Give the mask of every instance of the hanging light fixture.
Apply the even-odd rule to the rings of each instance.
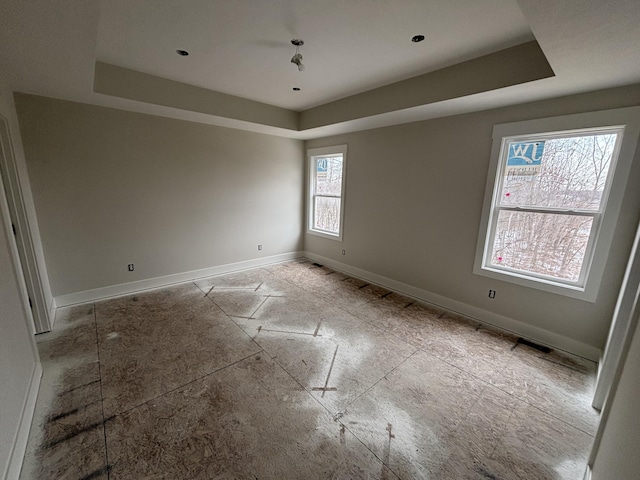
[[[302,54],[299,53],[299,47],[304,45],[304,41],[300,39],[294,39],[290,41],[296,48],[295,53],[291,59],[291,63],[295,64],[300,72],[304,71],[305,67],[302,62],[303,58]]]

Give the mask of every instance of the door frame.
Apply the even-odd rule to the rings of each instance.
[[[43,333],[51,330],[51,323],[50,313],[42,285],[42,275],[36,257],[32,234],[26,209],[24,204],[23,193],[16,164],[14,149],[8,119],[0,114],[0,176],[4,185],[5,195],[9,209],[10,219],[13,227],[21,268],[30,302],[33,321],[34,333]]]
[[[621,363],[630,339],[630,334],[635,327],[634,321],[636,310],[640,309],[640,223],[637,230],[613,316],[608,338],[603,356],[601,361],[592,404],[594,408],[601,410],[605,404],[613,385],[617,372],[621,367]]]

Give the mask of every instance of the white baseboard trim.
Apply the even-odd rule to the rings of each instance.
[[[8,464],[4,480],[18,480],[20,475],[25,454],[30,431],[33,418],[42,375],[42,367],[39,362],[34,365],[32,373],[29,387],[22,410],[19,424],[19,428],[16,434],[10,455]]]
[[[222,265],[191,271],[110,286],[57,296],[53,299],[56,308],[120,296],[191,281],[212,276],[244,270],[291,260],[304,256],[302,252],[292,252],[288,253]]]
[[[48,315],[50,328],[53,329],[55,322],[55,316],[57,305],[56,306],[56,301],[54,297],[52,297],[48,309]]]
[[[601,357],[601,350],[592,346],[520,321],[512,318],[501,315],[455,300],[386,277],[309,252],[303,254],[311,260],[348,274],[397,292],[423,302],[455,313],[501,330],[512,333],[537,343],[570,353],[597,362]]]

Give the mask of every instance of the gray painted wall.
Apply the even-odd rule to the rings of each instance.
[[[21,426],[29,425],[32,413],[27,407],[28,397],[33,376],[38,374],[37,369],[39,361],[30,324],[31,320],[26,310],[23,283],[19,280],[17,258],[4,190],[0,181],[0,340],[0,478],[15,478],[20,465],[9,465],[14,448],[18,449],[14,455],[15,461],[20,462],[21,456],[20,448],[24,446],[17,439]],[[0,87],[0,114],[6,117],[10,116],[9,103],[6,98],[7,92]],[[11,476],[5,477],[10,471]]]
[[[53,294],[60,295],[300,250],[302,246],[303,148],[299,141],[70,102],[19,94],[16,98],[26,156]],[[597,349],[603,347],[640,211],[640,162],[636,156],[600,293],[595,304],[473,275],[472,270],[490,152],[493,124],[640,104],[640,85],[308,141],[306,147],[349,144],[344,243],[306,235],[303,246],[307,251],[369,271]],[[498,290],[495,300],[487,298],[488,289]],[[135,272],[126,272],[128,262],[136,264]],[[262,253],[256,250],[258,242],[266,246]]]
[[[304,250],[340,262],[527,324],[599,349],[603,348],[640,212],[640,151],[636,155],[601,289],[595,304],[486,278],[472,273],[491,147],[492,128],[495,124],[636,105],[640,105],[640,85],[550,100],[523,105],[307,141],[306,148],[348,144],[344,235],[342,243],[306,234]],[[488,299],[489,288],[498,291],[495,299]],[[341,256],[341,249],[346,249],[347,255]]]
[[[302,249],[303,155],[302,142],[28,95],[18,95],[17,102],[32,188],[53,292],[57,295],[259,257],[255,244],[265,244],[264,256]],[[488,165],[493,124],[640,104],[640,85],[518,106],[309,141],[308,148],[345,143],[349,144],[344,243],[306,235],[304,249],[448,297],[602,348],[640,212],[640,161],[636,155],[601,292],[595,304],[519,287],[471,274]],[[0,300],[3,306],[0,342],[0,393],[3,407],[0,418],[0,474],[5,467],[30,377],[37,360],[12,259],[4,208],[0,232],[0,263],[11,267],[0,270]],[[625,427],[638,392],[637,375],[639,340],[636,334],[610,420],[594,470],[595,478],[607,478],[609,466],[619,460],[616,449],[618,434],[629,440],[630,448],[637,444],[637,426]],[[485,296],[490,287],[499,293],[494,301]],[[5,96],[0,104],[1,114],[10,106]],[[126,272],[126,263],[136,263],[136,272]]]
[[[303,178],[303,145],[301,141],[28,95],[16,94],[16,104],[52,291],[55,296],[302,250]],[[135,264],[135,272],[126,271],[129,263]]]

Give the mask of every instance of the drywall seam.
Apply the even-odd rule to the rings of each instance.
[[[595,347],[517,320],[503,315],[498,314],[425,290],[349,265],[309,252],[305,251],[304,255],[309,259],[327,266],[418,300],[464,316],[471,319],[520,336],[544,345],[576,355],[597,362],[601,357],[601,350]]]
[[[126,283],[57,296],[54,299],[56,308],[113,297],[120,296],[195,280],[212,276],[244,270],[277,263],[295,259],[303,256],[302,252],[290,252],[256,259],[232,263],[191,271]]]
[[[23,406],[18,430],[15,436],[4,480],[18,480],[20,475],[25,454],[31,426],[35,412],[36,402],[42,376],[42,366],[38,361],[34,366],[30,380],[30,384]]]

